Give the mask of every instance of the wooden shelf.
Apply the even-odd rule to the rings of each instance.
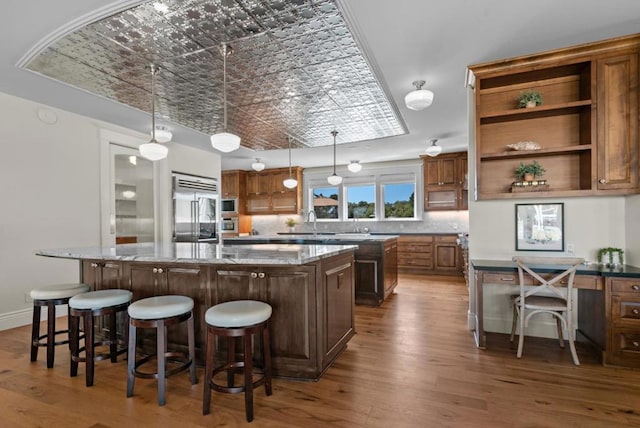
[[[534,150],[524,151],[526,150],[513,150],[495,153],[480,154],[480,160],[485,161],[507,159],[528,158],[546,156],[552,156],[560,154],[565,154],[576,153],[591,150],[593,146],[589,145],[580,145]]]
[[[518,120],[526,120],[536,118],[554,116],[562,114],[576,114],[586,106],[591,106],[592,102],[590,99],[557,104],[549,105],[544,105],[532,108],[520,108],[493,112],[485,114],[480,118],[481,124],[495,123]]]

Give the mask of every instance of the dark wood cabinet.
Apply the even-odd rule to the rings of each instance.
[[[635,35],[599,42],[472,66],[468,67],[475,75],[476,199],[498,199],[612,195],[639,194],[638,161],[640,142],[638,136],[638,54],[640,50],[640,36]],[[546,171],[543,177],[545,187],[529,186],[513,186],[515,170],[521,162],[529,164],[537,160]],[[533,89],[543,95],[544,104],[531,108],[518,108],[516,101],[520,92]],[[535,142],[540,148],[532,150],[511,150],[508,146],[521,142]]]
[[[392,293],[397,283],[397,239],[390,239],[380,242],[357,242],[359,246],[355,253],[355,300],[356,304],[370,305],[380,305],[388,295]]]
[[[241,170],[229,170],[221,172],[221,198],[240,198],[244,199],[246,196],[246,185],[247,181],[246,172]]]
[[[401,235],[398,240],[398,270],[409,273],[440,274],[462,276],[463,272],[461,263],[461,250],[457,243],[457,235]]]
[[[130,289],[128,282],[122,281],[122,267],[123,269],[122,262],[94,260],[82,260],[82,274],[83,282],[91,286],[92,291],[107,289]]]
[[[459,248],[456,241],[456,236],[436,236],[434,239],[434,269],[441,273],[459,274],[461,272],[460,261]]]
[[[291,174],[298,182],[298,186],[293,189],[289,189],[284,186],[283,181],[289,177],[289,168],[267,169],[260,172],[252,172],[247,174],[247,214],[298,214],[302,204],[302,168],[298,167],[292,167]]]
[[[341,350],[341,344],[347,336],[353,334],[354,324],[354,290],[353,262],[349,258],[332,262],[323,268],[324,276],[326,305],[323,305],[324,310],[321,315],[324,319],[325,330],[322,338],[323,342],[323,360],[327,363],[336,358]]]
[[[383,271],[384,279],[384,298],[388,297],[394,290],[398,283],[397,254],[397,239],[384,243]]]
[[[606,349],[604,357],[604,363],[613,365],[640,368],[640,279],[634,278],[625,278],[607,277],[605,283],[606,340]]]
[[[638,187],[638,153],[639,149],[638,132],[638,54],[623,55],[604,58],[597,61],[597,120],[598,126],[597,153],[597,186],[598,190],[633,189]]]
[[[465,182],[464,177],[467,170],[466,161],[467,157],[466,152],[442,154],[436,157],[422,156],[423,164],[424,190],[424,211],[437,210],[455,210],[468,209],[467,200],[463,201],[463,194],[468,195],[468,190],[463,187]]]

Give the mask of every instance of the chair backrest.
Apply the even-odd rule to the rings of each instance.
[[[524,303],[526,297],[545,292],[550,292],[556,296],[566,300],[568,308],[571,309],[571,299],[567,297],[570,296],[577,268],[584,262],[584,258],[560,257],[538,257],[530,256],[526,257],[514,256],[513,261],[517,264],[519,276],[521,301]],[[530,287],[525,282],[525,271],[541,284],[539,285]],[[546,279],[537,272],[541,269],[553,269],[552,277]],[[564,286],[559,283],[564,277],[568,277],[566,288],[566,294],[558,290],[556,287]]]

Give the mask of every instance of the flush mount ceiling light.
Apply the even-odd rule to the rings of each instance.
[[[226,62],[227,56],[231,54],[231,49],[223,42],[221,51],[223,58],[223,132],[215,134],[210,136],[211,143],[214,149],[227,153],[239,149],[241,138],[238,136],[231,133],[227,132],[227,104],[226,81]]]
[[[421,89],[425,82],[424,80],[419,80],[411,83],[417,88],[409,93],[405,96],[405,101],[406,107],[412,110],[419,111],[424,109],[428,107],[432,104],[434,96],[433,92],[426,89]]]
[[[251,165],[252,169],[259,172],[265,169],[265,165],[264,163],[260,161],[260,158],[256,158],[255,163],[254,161]]]
[[[332,185],[338,185],[343,182],[342,181],[342,177],[336,174],[336,138],[338,133],[337,129],[330,132],[333,136],[333,174],[327,178],[328,183]]]
[[[288,136],[289,148],[288,147],[289,155],[289,177],[283,181],[283,184],[286,188],[291,189],[295,188],[297,186],[298,182],[292,175],[291,158],[291,142],[292,138]]]
[[[171,141],[172,139],[172,133],[168,128],[164,126],[158,125],[155,129],[155,137],[157,142],[162,143],[166,143]]]
[[[427,147],[426,152],[426,154],[432,157],[436,156],[442,152],[442,147],[436,144],[438,140],[436,139],[430,139],[431,145]]]
[[[152,136],[150,142],[140,145],[139,147],[140,155],[151,161],[161,160],[167,157],[168,152],[168,148],[160,144],[156,139],[155,112],[155,77],[157,70],[154,64],[151,64],[151,71],[152,79],[151,90],[152,92],[151,97],[152,107],[151,111],[152,121]]]
[[[362,167],[358,160],[352,160],[348,166],[347,165],[348,170],[354,173],[361,171]]]

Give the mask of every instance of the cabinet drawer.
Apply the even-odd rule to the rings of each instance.
[[[398,256],[398,265],[407,266],[415,266],[426,267],[431,268],[433,264],[432,258],[420,258],[412,257]]]
[[[625,324],[629,326],[637,326],[640,332],[640,299],[629,299],[634,296],[624,295],[611,295],[611,321],[616,324]]]
[[[425,245],[423,244],[414,244],[412,243],[408,244],[398,244],[398,251],[402,252],[413,253],[426,253],[431,254],[433,250],[433,246],[430,244]]]
[[[519,285],[518,274],[505,272],[500,274],[496,273],[488,273],[484,274],[484,278],[483,282],[486,284],[506,284]],[[528,284],[532,284],[531,278],[526,278],[525,276],[525,281],[529,280]]]
[[[401,244],[431,244],[433,241],[433,236],[404,236],[400,235],[398,239],[398,243]]]
[[[431,253],[405,252],[399,251],[398,254],[398,258],[402,257],[405,258],[429,259],[433,258]]]
[[[517,273],[508,273],[506,272],[501,274],[495,273],[489,273],[484,275],[484,282],[486,283],[519,285],[519,277]],[[586,275],[582,276],[575,276],[574,281],[574,287],[584,289],[594,289],[592,290],[602,289],[600,277],[595,276]],[[525,275],[524,280],[525,280],[525,284],[530,285],[538,284],[538,281],[534,281],[532,277],[528,275]],[[566,285],[568,280],[564,279],[559,283],[565,285]],[[543,277],[548,277],[551,275],[540,275]]]
[[[607,356],[607,363],[617,365],[628,367],[640,367],[640,330],[624,328],[611,328],[611,349]]]
[[[578,275],[574,277],[574,287],[582,289],[603,290],[602,282],[602,278],[598,276],[590,275]],[[566,278],[560,281],[561,284],[566,285],[568,281]]]
[[[443,236],[435,236],[435,239],[434,239],[436,243],[451,243],[456,244],[457,242],[457,236],[451,235],[452,236],[445,235],[441,235]]]
[[[610,279],[611,289],[611,293],[628,293],[635,294],[640,296],[640,279]]]

